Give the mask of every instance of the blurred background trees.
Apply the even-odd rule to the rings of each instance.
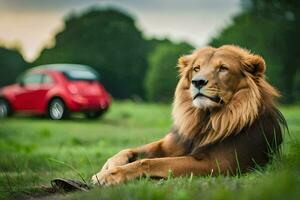
[[[179,79],[177,65],[177,61],[179,57],[190,52],[195,48],[186,43],[182,43],[176,44],[170,42],[170,41],[161,44],[156,47],[148,57],[149,61],[149,68],[146,75],[145,84],[145,91],[147,95],[147,99],[150,101],[171,102],[172,98],[174,94],[175,88]]]
[[[0,87],[3,86],[10,84],[15,82],[17,77],[25,70],[28,68],[27,64],[20,53],[18,49],[7,49],[9,48],[0,47]]]
[[[59,63],[77,63],[90,65],[101,74],[101,80],[110,93],[116,98],[124,99],[137,97],[153,101],[167,102],[172,99],[177,79],[177,73],[176,68],[177,60],[180,55],[189,53],[193,47],[185,43],[176,44],[168,40],[146,39],[141,31],[135,26],[135,19],[128,14],[114,9],[93,9],[80,14],[73,14],[66,18],[64,29],[55,36],[55,45],[51,48],[45,48],[38,59],[29,65],[32,67],[39,64]],[[300,1],[294,0],[241,0],[242,11],[233,18],[231,23],[224,26],[222,30],[210,40],[207,44],[217,47],[223,44],[235,44],[250,49],[255,53],[261,54],[265,58],[267,65],[267,79],[281,91],[283,95],[282,102],[287,103],[300,102],[300,69],[299,65],[300,27]],[[10,50],[1,48],[0,53],[0,86],[13,82],[18,74],[25,69],[27,65],[17,50]]]

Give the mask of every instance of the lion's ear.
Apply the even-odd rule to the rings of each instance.
[[[188,66],[192,59],[192,55],[183,55],[185,56],[181,56],[178,61],[178,67],[180,68],[180,72],[181,71],[186,67]]]
[[[250,73],[256,76],[262,77],[264,75],[266,67],[264,59],[261,56],[257,55],[249,55],[245,60],[244,67],[245,65],[245,70]]]

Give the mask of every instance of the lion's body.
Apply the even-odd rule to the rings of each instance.
[[[217,164],[212,169],[215,173],[230,174],[234,174],[247,171],[252,170],[258,166],[262,166],[268,163],[268,162],[272,156],[280,151],[280,146],[283,141],[281,124],[285,123],[282,114],[275,108],[263,108],[256,120],[252,124],[245,127],[238,133],[227,137],[220,141],[204,145],[199,147],[199,141],[201,141],[201,136],[197,135],[198,137],[191,139],[182,138],[181,135],[176,128],[173,128],[173,133],[181,145],[185,147],[185,153],[194,157],[198,160],[206,159]],[[221,168],[224,163],[231,163],[225,167]]]
[[[176,176],[188,175],[192,173],[196,175],[221,174],[234,174],[251,170],[257,166],[265,165],[273,154],[279,152],[283,137],[283,130],[286,125],[285,120],[275,104],[275,99],[279,96],[277,91],[264,79],[265,64],[262,58],[236,46],[227,45],[216,49],[211,47],[198,50],[190,55],[179,58],[179,64],[181,78],[177,86],[173,106],[173,113],[174,124],[172,130],[163,139],[137,148],[124,150],[109,159],[98,174],[93,177],[93,183],[104,185],[114,185],[138,177],[146,175],[154,177],[167,177],[169,169]],[[144,159],[136,160],[142,155]]]

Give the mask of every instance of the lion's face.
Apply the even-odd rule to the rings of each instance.
[[[240,69],[240,61],[238,57],[234,53],[229,51],[225,49],[216,50],[210,49],[203,49],[198,52],[190,68],[190,75],[191,79],[190,84],[190,94],[192,98],[193,106],[201,108],[209,108],[221,106],[226,102],[230,101],[235,91],[240,89],[239,86],[240,83],[243,79],[243,75]]]
[[[194,107],[205,109],[211,109],[224,106],[229,103],[236,93],[243,89],[247,88],[247,83],[245,79],[246,73],[248,73],[253,76],[258,75],[262,75],[264,71],[264,62],[259,56],[253,55],[243,49],[230,45],[229,45],[218,48],[207,47],[196,51],[192,54],[181,58],[179,62],[182,68],[181,73],[183,81],[179,82],[185,85],[181,88],[189,91],[190,99]]]

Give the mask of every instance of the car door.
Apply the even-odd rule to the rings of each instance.
[[[40,86],[38,90],[37,90],[35,95],[38,99],[38,100],[34,109],[35,109],[39,112],[44,112],[46,104],[47,104],[47,94],[50,89],[52,89],[55,83],[55,82],[51,74],[48,74],[44,73],[43,75],[42,73],[42,78]]]
[[[21,87],[15,97],[16,107],[19,110],[30,111],[34,111],[38,105],[39,99],[38,95],[43,75],[39,73],[29,73],[31,74],[26,74],[22,79],[20,87]]]

